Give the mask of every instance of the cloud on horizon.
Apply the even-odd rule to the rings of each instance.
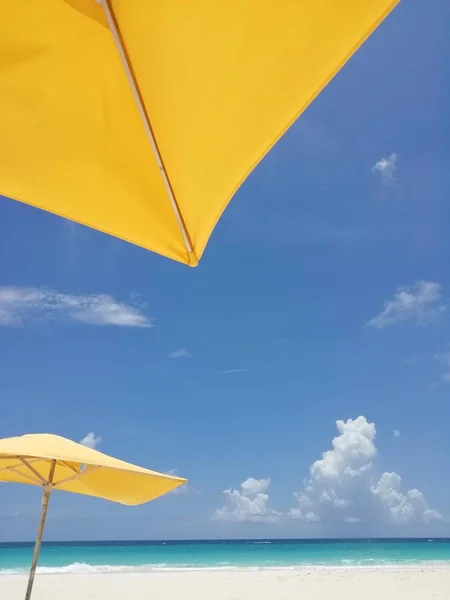
[[[276,523],[284,519],[292,519],[311,524],[320,523],[326,526],[352,524],[404,526],[436,523],[444,520],[441,514],[429,505],[422,492],[415,488],[405,490],[400,475],[394,472],[377,472],[376,464],[377,450],[375,443],[376,429],[363,415],[353,419],[335,421],[338,434],[332,441],[332,448],[323,452],[322,456],[309,467],[309,478],[303,481],[302,489],[293,493],[297,504],[284,515],[270,506],[269,493],[270,479],[248,479],[241,484],[239,489],[227,489],[223,491],[224,505],[213,513],[213,519],[240,523],[249,522]],[[394,438],[400,435],[400,430],[393,430]]]
[[[251,477],[246,480],[240,485],[240,489],[226,489],[223,493],[225,503],[222,507],[217,509],[214,513],[213,518],[217,520],[236,522],[273,523],[279,521],[281,517],[281,513],[269,507],[268,504],[269,500],[268,491],[270,484],[270,478],[255,479]]]
[[[387,472],[377,475],[375,461],[377,454],[375,443],[376,429],[374,423],[369,423],[363,415],[353,419],[335,421],[339,434],[332,441],[332,449],[324,452],[321,458],[311,465],[308,479],[301,490],[294,493],[298,505],[289,511],[290,518],[303,520],[308,522],[379,523],[394,525],[428,524],[442,519],[442,515],[436,510],[428,505],[422,493],[417,489],[407,490],[403,488],[401,478],[396,472]]]
[[[72,321],[92,325],[148,328],[153,326],[151,319],[144,314],[141,308],[131,303],[123,303],[106,294],[88,295],[81,295],[61,293],[49,288],[31,288],[12,286],[0,286],[0,326],[15,327],[21,326],[30,321],[39,319],[44,320],[61,320]]]

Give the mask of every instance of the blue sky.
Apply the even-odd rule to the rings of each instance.
[[[446,0],[404,0],[271,152],[238,192],[215,230],[200,266],[193,270],[104,235],[3,198],[0,205],[0,437],[47,431],[79,440],[92,431],[101,439],[98,449],[164,472],[173,469],[190,480],[187,491],[132,509],[70,494],[54,494],[46,534],[47,539],[243,537],[341,535],[450,535],[450,310],[450,239],[449,168],[450,92],[448,23],[450,6]],[[41,503],[35,487],[0,485],[0,540],[33,539]]]

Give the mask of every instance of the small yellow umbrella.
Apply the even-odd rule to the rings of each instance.
[[[50,494],[55,489],[97,497],[127,505],[138,505],[152,500],[186,483],[185,479],[171,476],[146,469],[109,456],[62,437],[49,434],[31,434],[18,437],[0,439],[0,481],[32,484],[43,487],[42,511],[25,598],[30,600],[40,549]]]
[[[195,267],[214,227],[234,193],[261,159],[395,6],[399,0],[0,0],[0,194],[63,216]]]

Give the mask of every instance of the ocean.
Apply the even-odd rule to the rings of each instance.
[[[332,539],[328,540],[226,540],[204,541],[147,541],[81,542],[47,542],[42,546],[38,569],[39,573],[75,573],[144,572],[159,570],[209,569],[251,569],[294,568],[300,566],[323,567],[354,567],[450,564],[450,539]],[[0,574],[22,573],[28,570],[32,555],[33,543],[0,543]]]

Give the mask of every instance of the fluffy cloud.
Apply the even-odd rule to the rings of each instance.
[[[433,320],[445,311],[446,307],[442,300],[442,296],[441,285],[435,282],[421,281],[412,286],[406,287],[399,287],[393,299],[385,302],[383,310],[366,324],[380,329],[395,323],[409,321],[421,324],[426,324]]]
[[[34,318],[57,319],[55,318],[70,320],[93,325],[108,325],[128,327],[152,327],[152,322],[138,306],[119,302],[109,295],[79,295],[60,293],[54,290],[46,288],[26,288],[10,286],[2,286],[0,290],[0,326],[19,326]]]
[[[311,465],[309,479],[305,482],[302,490],[294,494],[298,505],[289,511],[289,517],[309,522],[371,523],[376,522],[395,525],[405,525],[434,522],[443,519],[435,509],[430,508],[422,493],[416,489],[406,490],[402,488],[401,478],[398,474],[386,472],[377,478],[375,463],[377,451],[375,444],[376,429],[374,423],[369,423],[363,415],[355,419],[340,420],[336,422],[339,435],[332,440],[332,448],[323,453],[322,457]]]
[[[411,523],[428,523],[442,519],[442,516],[434,509],[430,508],[423,495],[418,489],[413,489],[405,491],[402,490],[401,477],[397,474],[393,472],[385,472],[381,476],[376,486],[372,488],[373,497],[379,502],[379,506],[382,514],[382,520],[399,525],[407,525]]]
[[[277,511],[272,509],[268,506],[269,500],[268,491],[270,483],[270,479],[259,479],[249,478],[242,483],[239,490],[233,489],[228,489],[223,492],[225,503],[222,507],[216,510],[213,517],[218,520],[241,522],[254,522],[273,523],[279,521],[281,514]]]
[[[86,435],[80,440],[80,444],[92,449],[96,449],[99,445],[101,442],[101,438],[100,436],[96,436],[94,432],[91,432]]]
[[[191,353],[185,348],[180,348],[169,353],[169,358],[175,359],[178,358],[189,358],[191,357]]]
[[[383,185],[388,186],[394,184],[396,180],[395,174],[397,170],[397,162],[398,156],[395,152],[386,157],[383,157],[375,163],[375,164],[372,168],[372,172],[380,174]]]
[[[401,433],[400,430],[396,429],[394,429],[393,432],[393,437],[400,437]]]

